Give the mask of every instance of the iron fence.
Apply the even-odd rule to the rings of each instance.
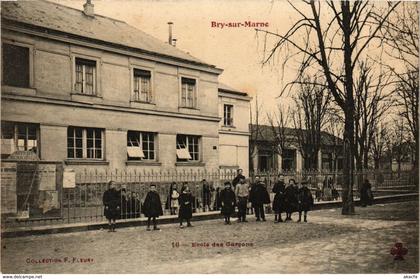
[[[156,171],[150,170],[138,171],[116,170],[112,171],[84,170],[75,174],[75,188],[63,188],[59,181],[62,177],[62,168],[57,168],[57,185],[56,189],[58,197],[57,205],[37,212],[38,215],[29,214],[27,218],[6,218],[6,226],[27,226],[33,224],[37,225],[58,223],[95,222],[104,220],[102,197],[107,188],[107,184],[111,179],[117,183],[117,189],[120,194],[120,219],[138,218],[142,216],[142,205],[151,184],[155,184],[161,199],[164,215],[177,214],[171,210],[169,195],[171,183],[176,182],[179,191],[184,183],[188,185],[194,197],[193,209],[195,213],[212,210],[218,210],[217,199],[218,191],[223,185],[225,181],[232,181],[236,175],[236,171],[227,169],[211,171],[200,170],[164,171]],[[320,171],[306,171],[300,172],[278,171],[250,173],[249,183],[253,183],[258,175],[267,184],[267,189],[273,198],[272,188],[277,180],[278,173],[283,174],[286,183],[292,178],[297,182],[308,181],[314,196],[318,197],[317,201],[339,199],[342,190],[343,176],[342,172]],[[354,173],[354,195],[357,199],[359,186],[366,178],[370,180],[375,195],[384,195],[398,193],[418,191],[418,187],[414,183],[414,178],[417,174],[412,171],[391,172],[381,171],[364,171]],[[32,207],[28,211],[33,211],[38,203],[37,198],[42,197],[39,184],[28,192]],[[210,201],[203,203],[203,178],[207,181],[211,190]],[[323,195],[327,185],[331,185],[338,195],[327,197]],[[32,175],[36,181],[40,180],[35,167],[29,171],[36,173],[24,173],[24,175]],[[51,215],[52,208],[55,215]]]

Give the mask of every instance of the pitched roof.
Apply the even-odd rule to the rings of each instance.
[[[258,129],[259,131],[259,136],[262,142],[263,141],[274,141],[274,132],[272,126],[266,125],[259,125]],[[321,134],[321,144],[323,145],[327,145],[342,144],[342,139],[335,136],[326,132],[322,131]],[[293,128],[285,127],[285,131],[284,134],[291,137],[296,136],[297,138],[297,132],[298,130]],[[256,131],[257,126],[254,124],[250,124],[250,131]],[[276,126],[276,130],[278,129]]]
[[[242,92],[227,85],[223,83],[219,82],[219,87],[218,85],[219,91],[243,96],[247,96],[248,94],[246,92]]]
[[[46,1],[2,1],[1,6],[1,16],[3,21],[4,19],[49,29],[103,42],[125,47],[133,48],[146,53],[165,56],[188,62],[215,68],[215,66],[206,63],[175,47],[161,41],[130,25],[123,21],[95,14],[95,17],[86,16],[83,11],[59,4]]]

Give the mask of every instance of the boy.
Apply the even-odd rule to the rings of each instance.
[[[144,202],[144,213],[147,218],[148,216],[147,225],[147,231],[150,231],[150,226],[151,220],[152,218],[154,228],[152,229],[157,230],[161,230],[157,227],[157,223],[156,218],[164,214],[163,213],[162,206],[161,202],[160,197],[156,190],[156,185],[152,184],[150,187],[150,191],[148,192]]]

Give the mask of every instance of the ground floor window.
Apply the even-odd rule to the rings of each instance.
[[[296,150],[286,149],[285,149],[282,154],[282,169],[287,171],[296,170]]]
[[[200,159],[200,148],[199,144],[201,136],[187,135],[177,135],[176,141],[177,157],[177,161],[199,161]]]
[[[331,170],[333,169],[333,165],[332,154],[330,153],[322,153],[322,170]]]
[[[135,131],[128,131],[127,136],[127,160],[155,160],[156,156],[155,143],[155,133]]]
[[[103,159],[104,149],[103,150],[104,134],[104,130],[99,128],[68,127],[67,140],[67,147],[68,153],[67,157],[70,159]]]
[[[15,151],[31,151],[38,155],[39,135],[39,124],[26,123],[10,122],[1,122],[1,130],[2,154],[11,154]]]

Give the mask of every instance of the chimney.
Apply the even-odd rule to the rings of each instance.
[[[84,9],[84,11],[83,11],[86,16],[93,17],[95,16],[94,11],[94,6],[91,2],[91,0],[87,0],[85,4],[83,5]]]
[[[173,44],[172,44],[175,48],[176,46],[177,39],[174,38],[173,40],[172,38]]]
[[[168,22],[169,32],[169,36],[168,41],[169,45],[172,45],[173,40],[172,37],[172,28],[173,22]]]

